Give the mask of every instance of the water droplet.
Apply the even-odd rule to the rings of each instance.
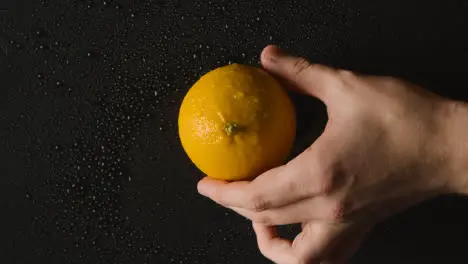
[[[154,91],[154,96],[157,97],[158,95],[158,91]]]
[[[46,37],[47,35],[46,31],[43,29],[37,29],[35,33],[37,37],[42,38],[42,37]]]
[[[198,57],[197,56],[196,54],[193,54],[193,57],[194,59]]]

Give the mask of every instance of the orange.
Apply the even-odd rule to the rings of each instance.
[[[296,121],[294,107],[288,95],[277,81],[261,68],[245,65],[233,64],[218,68],[202,76],[191,88],[186,95],[180,108],[178,122],[180,139],[183,147],[188,156],[197,167],[208,176],[215,179],[234,181],[250,179],[269,169],[282,164],[288,156],[294,141],[296,129]]]

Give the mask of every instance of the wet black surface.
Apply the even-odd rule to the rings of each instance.
[[[268,263],[259,255],[249,222],[196,195],[195,185],[201,175],[186,158],[177,138],[177,111],[185,92],[198,77],[210,69],[232,62],[257,64],[260,51],[267,44],[274,43],[317,62],[375,74],[388,74],[406,78],[446,96],[465,100],[468,51],[468,1],[286,1],[215,1],[111,0],[95,1],[73,0],[9,1],[1,0],[0,5],[0,180],[0,263]],[[468,225],[468,202],[458,198],[446,198],[430,202],[385,222],[374,231],[352,263],[467,263]],[[294,96],[300,121],[295,154],[310,144],[324,126],[326,118],[323,106],[313,99]]]

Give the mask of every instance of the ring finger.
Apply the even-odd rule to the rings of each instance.
[[[238,207],[228,207],[232,210],[254,222],[266,225],[283,225],[299,223],[315,220],[333,220],[339,218],[341,213],[338,204],[328,197],[315,197],[282,207],[270,209],[258,212]]]

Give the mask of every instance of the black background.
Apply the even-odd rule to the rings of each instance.
[[[98,0],[20,0],[12,1],[0,0],[0,263],[268,263],[258,252],[249,222],[197,195],[195,185],[201,175],[185,156],[177,138],[177,120],[178,108],[186,91],[200,75],[215,67],[232,62],[258,64],[258,55],[265,45],[273,43],[316,62],[368,73],[399,76],[419,84],[442,95],[466,101],[468,69],[468,1],[364,1],[350,0],[280,1]],[[447,197],[426,203],[380,224],[366,241],[351,263],[468,263],[468,202],[460,198]],[[326,119],[324,106],[313,99],[294,96],[300,121],[295,154],[312,142],[324,126]],[[295,230],[285,227],[284,233],[290,234]]]

